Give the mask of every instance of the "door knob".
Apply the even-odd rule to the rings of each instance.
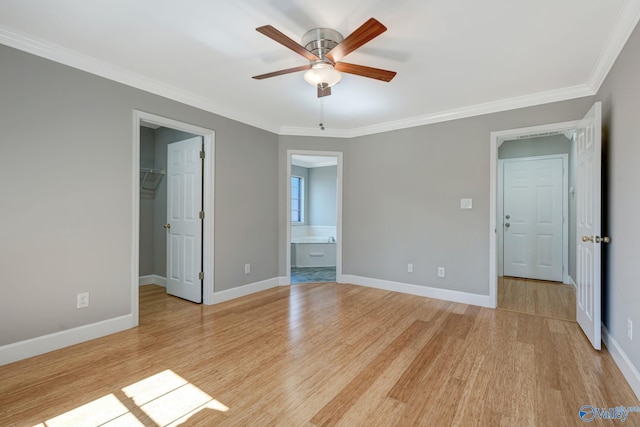
[[[510,223],[505,223],[505,228],[509,228],[510,227]]]
[[[510,219],[510,215],[506,215],[506,219]]]
[[[582,238],[581,238],[583,242],[602,243],[609,243],[611,242],[611,238],[607,236],[603,237],[597,236],[582,236]]]
[[[163,226],[165,229],[169,229],[171,228],[171,224],[168,223]]]

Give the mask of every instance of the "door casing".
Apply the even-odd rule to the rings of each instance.
[[[497,308],[498,302],[497,284],[498,274],[498,247],[497,243],[498,237],[497,231],[499,222],[498,213],[498,149],[503,142],[525,136],[543,135],[552,132],[562,132],[574,129],[578,126],[579,122],[578,120],[514,129],[491,132],[490,135],[490,204],[489,227],[489,298],[492,308]]]
[[[140,216],[139,193],[140,153],[140,128],[142,121],[164,127],[171,128],[203,137],[205,156],[203,175],[204,180],[203,187],[203,206],[205,213],[203,224],[204,231],[203,236],[203,269],[204,273],[203,288],[203,304],[208,305],[214,304],[214,197],[215,131],[154,114],[133,109],[133,169],[131,189],[133,210],[132,214],[133,220],[131,275],[131,309],[136,327],[139,322],[139,220]]]
[[[339,283],[343,282],[342,275],[342,250],[343,246],[342,237],[343,172],[343,153],[331,151],[319,151],[299,150],[289,149],[286,153],[286,163],[287,167],[286,180],[286,195],[285,199],[286,205],[286,241],[286,270],[285,285],[291,284],[291,196],[291,177],[292,155],[318,156],[337,157],[337,168],[336,232],[336,282]]]

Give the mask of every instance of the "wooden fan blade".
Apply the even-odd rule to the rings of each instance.
[[[328,87],[323,89],[319,87],[318,86],[317,93],[317,97],[319,98],[331,95],[331,87]]]
[[[301,71],[307,70],[311,68],[311,65],[305,65],[303,66],[295,67],[281,70],[252,77],[253,79],[257,79],[259,80],[268,78],[282,75]]]
[[[257,31],[286,47],[297,53],[302,56],[311,61],[315,61],[320,59],[320,58],[281,32],[270,25],[260,27],[256,28],[256,32]]]
[[[374,18],[371,18],[362,25],[336,46],[325,56],[335,63],[339,61],[350,53],[362,46],[387,30],[386,27]]]
[[[376,68],[353,64],[341,62],[336,63],[334,68],[338,71],[342,72],[379,80],[387,82],[391,81],[397,73],[393,71],[390,71]]]

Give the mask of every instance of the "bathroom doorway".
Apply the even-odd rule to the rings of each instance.
[[[287,275],[288,283],[339,282],[342,271],[342,241],[341,237],[342,201],[342,153],[330,152],[316,152],[289,150],[287,154]]]

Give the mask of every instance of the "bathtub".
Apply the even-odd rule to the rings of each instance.
[[[329,237],[314,236],[292,237],[291,246],[291,267],[332,267],[336,266],[336,245],[335,241],[329,241]]]

